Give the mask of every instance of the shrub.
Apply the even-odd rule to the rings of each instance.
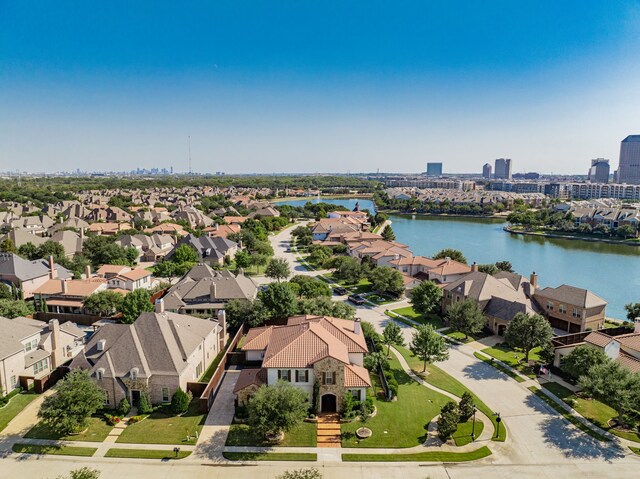
[[[387,380],[390,391],[392,396],[395,397],[398,395],[399,385],[395,377],[387,375]]]
[[[353,419],[358,414],[359,406],[359,402],[349,392],[345,392],[343,396],[342,405],[342,417],[345,419]]]
[[[119,416],[109,414],[105,414],[105,420],[108,425],[113,426],[114,426],[120,422],[121,420]]]
[[[128,422],[130,423],[128,424],[133,424],[139,422],[143,419],[143,416],[139,415],[137,415],[129,418]]]
[[[122,416],[126,416],[129,412],[131,408],[129,401],[125,398],[123,398],[120,402],[117,409],[117,413]]]
[[[184,414],[188,409],[190,401],[191,403],[192,396],[190,392],[187,393],[180,388],[178,388],[172,397],[171,405],[171,409],[174,414]]]
[[[148,414],[152,412],[153,410],[149,396],[147,392],[142,392],[140,395],[140,399],[138,405],[138,412],[142,414]]]
[[[473,414],[475,405],[472,396],[467,390],[463,395],[458,405],[458,413],[460,417],[460,422],[466,422]]]
[[[443,441],[445,441],[450,438],[453,433],[457,430],[459,419],[457,403],[451,401],[446,404],[443,407],[437,422],[437,430],[439,438]]]

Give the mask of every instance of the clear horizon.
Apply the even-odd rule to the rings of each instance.
[[[172,168],[177,172],[188,171],[188,135],[194,172],[256,173],[289,172],[422,172],[428,161],[443,162],[445,173],[479,173],[483,164],[501,157],[513,158],[513,173],[532,171],[560,174],[586,174],[592,158],[608,158],[617,169],[620,143],[627,135],[640,133],[640,63],[640,5],[633,1],[538,2],[525,5],[507,1],[370,2],[365,9],[353,2],[218,2],[213,6],[198,2],[45,2],[0,4],[0,171],[127,171],[137,168]]]

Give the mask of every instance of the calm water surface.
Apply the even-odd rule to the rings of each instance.
[[[375,206],[372,200],[364,199],[349,198],[341,199],[329,199],[321,198],[318,202],[318,199],[314,197],[297,200],[275,201],[273,202],[277,204],[285,204],[298,207],[303,206],[308,202],[311,202],[316,204],[320,202],[324,203],[340,205],[352,210],[354,209],[358,202],[361,210],[367,209],[374,214],[375,210]]]

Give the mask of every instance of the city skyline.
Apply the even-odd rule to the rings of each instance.
[[[640,7],[633,1],[602,3],[593,1],[558,5],[543,1],[523,11],[510,2],[462,2],[438,6],[409,1],[396,7],[377,2],[367,11],[330,1],[321,9],[307,1],[292,6],[258,2],[243,7],[231,2],[204,7],[196,3],[122,6],[43,2],[37,10],[21,4],[4,4],[0,12],[0,170],[36,171],[110,169],[173,167],[176,172],[188,171],[188,139],[190,135],[193,172],[261,173],[282,172],[421,172],[427,162],[443,162],[445,173],[479,172],[483,164],[502,157],[513,158],[513,173],[531,171],[584,174],[591,159],[608,158],[616,170],[621,140],[640,131],[634,106],[640,101],[639,69],[633,60],[640,44]]]

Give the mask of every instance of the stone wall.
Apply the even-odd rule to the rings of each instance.
[[[328,357],[314,364],[314,374],[320,383],[319,398],[320,396],[320,406],[322,403],[321,397],[325,394],[330,393],[336,395],[336,403],[337,411],[341,411],[342,401],[342,397],[345,391],[344,384],[345,380],[344,369],[344,364],[338,360]],[[335,384],[331,385],[323,384],[323,373],[335,372]]]

